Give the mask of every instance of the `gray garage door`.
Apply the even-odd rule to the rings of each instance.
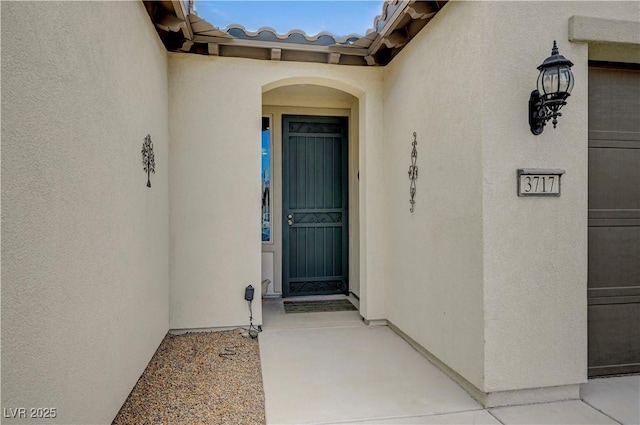
[[[640,67],[630,65],[613,67],[608,64],[592,63],[589,69],[589,186],[588,321],[588,357],[589,375],[593,376],[640,372]]]

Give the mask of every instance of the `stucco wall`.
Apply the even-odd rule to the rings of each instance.
[[[568,42],[569,19],[572,15],[637,21],[640,6],[635,2],[450,2],[385,70],[385,149],[388,153],[389,238],[388,313],[391,322],[485,393],[576,384],[586,381],[587,349],[586,287],[587,275],[587,107],[589,44]],[[527,111],[529,94],[535,87],[538,65],[548,56],[554,39],[559,42],[560,52],[573,61],[576,85],[555,131],[550,124],[539,137],[529,132]],[[560,198],[520,198],[516,196],[516,168],[565,168]],[[415,214],[408,214],[408,171],[411,135],[414,130],[418,135],[418,177]],[[499,404],[515,399],[493,400]]]
[[[482,387],[483,377],[482,228],[481,112],[479,108],[481,91],[480,64],[481,33],[480,3],[449,3],[385,69],[384,96],[385,173],[388,218],[386,222],[388,242],[385,247],[389,265],[386,290],[389,320],[450,367],[477,386]],[[414,214],[410,213],[408,173],[414,130],[417,134],[417,164],[419,168]]]
[[[568,42],[568,22],[572,15],[638,21],[640,5],[636,2],[487,2],[482,4],[483,27],[482,46],[482,140],[485,330],[485,392],[524,388],[546,387],[586,381],[587,349],[586,285],[587,279],[587,230],[588,44]],[[527,112],[529,93],[534,89],[538,73],[536,68],[550,53],[554,38],[558,43],[560,52],[574,63],[575,86],[556,129],[549,123],[540,137],[529,132]],[[516,193],[516,168],[559,168],[567,171],[562,180],[562,195],[558,198],[517,198]]]
[[[380,126],[382,109],[381,90],[381,70],[306,63],[283,63],[241,59],[170,54],[169,60],[171,159],[170,210],[171,259],[171,329],[237,326],[248,323],[248,309],[243,297],[243,289],[247,284],[259,285],[261,275],[260,206],[260,118],[262,114],[262,92],[285,85],[302,83],[328,86],[361,97],[360,122],[369,122],[366,135],[372,154],[382,145]],[[381,273],[373,273],[368,307],[362,310],[380,317],[384,317]],[[367,208],[373,213],[360,214],[360,221],[380,228],[375,208]],[[363,165],[379,159],[369,159],[361,144],[359,157],[362,181]],[[254,302],[255,323],[261,323],[261,304]],[[383,262],[375,258],[369,265],[360,264],[360,268],[373,267]],[[368,202],[383,202],[372,195]],[[360,203],[365,202],[361,186]],[[382,254],[372,249],[372,256]]]
[[[94,3],[72,2],[2,2],[2,408],[57,408],[57,417],[42,422],[72,424],[111,423],[168,329],[168,95],[166,54],[141,2]],[[156,174],[151,176],[152,188],[146,188],[147,177],[141,166],[141,150],[145,135],[150,134],[154,143]]]

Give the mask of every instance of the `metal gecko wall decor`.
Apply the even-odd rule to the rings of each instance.
[[[416,150],[417,142],[416,138],[417,136],[415,131],[413,134],[414,139],[412,143],[413,147],[411,153],[411,164],[408,173],[410,181],[410,190],[409,188],[410,196],[410,212],[413,213],[414,211],[416,188],[416,181],[418,177],[417,154],[417,148]]]
[[[147,172],[148,179],[147,183],[147,187],[151,187],[150,178],[150,174],[153,173],[155,174],[155,162],[154,158],[153,145],[150,135],[147,135],[143,143],[142,150],[142,160],[144,171]]]

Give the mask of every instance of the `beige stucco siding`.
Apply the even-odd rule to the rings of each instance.
[[[96,3],[68,2],[2,2],[2,406],[6,408],[57,408],[57,418],[46,423],[110,423],[168,330],[168,133],[167,116],[168,94],[166,53],[141,2]],[[152,188],[146,188],[147,177],[142,168],[141,146],[147,133],[151,135],[155,152],[156,174],[151,176]]]
[[[482,224],[481,101],[481,22],[478,3],[453,3],[447,5],[425,29],[385,69],[385,95],[384,112],[386,204],[388,216],[385,249],[389,270],[386,280],[388,320],[477,387],[483,387],[483,367]],[[408,173],[414,130],[417,134],[417,164],[419,168],[414,214],[410,213]]]
[[[320,64],[267,62],[254,60],[169,54],[171,159],[170,215],[171,243],[171,327],[176,329],[233,326],[248,323],[248,309],[243,297],[243,288],[249,284],[258,285],[261,279],[260,202],[260,122],[263,92],[282,86],[301,83],[322,85],[342,90],[360,98],[360,117],[361,135],[367,138],[368,152],[360,145],[359,159],[361,182],[371,163],[380,160],[375,155],[381,144],[382,83],[381,70]],[[361,278],[371,268],[368,293],[363,295],[366,315],[373,318],[384,318],[383,291],[383,276],[376,269],[383,253],[381,245],[368,247],[370,263],[363,261],[362,241],[360,263],[352,266],[359,267]],[[360,222],[376,228],[381,226],[376,203],[383,203],[382,195],[364,193],[360,186],[360,206],[364,202],[372,205],[360,209]],[[254,313],[257,323],[261,323],[261,304],[254,302]],[[382,186],[381,177],[373,175],[372,185]],[[371,165],[374,174],[381,167]]]
[[[636,2],[557,2],[551,7],[545,2],[483,2],[482,87],[482,134],[485,344],[485,392],[523,388],[548,387],[586,381],[587,349],[586,285],[587,279],[587,144],[588,44],[569,42],[569,19],[575,15],[614,19],[639,19],[640,5]],[[554,38],[558,43],[560,52],[574,63],[575,86],[556,129],[549,123],[540,137],[529,133],[527,118],[528,96],[535,87],[538,72],[536,68],[549,54]],[[562,195],[558,198],[520,198],[516,196],[516,168],[557,168],[567,170],[562,179]]]
[[[388,226],[386,296],[389,320],[484,393],[575,384],[586,381],[587,181],[587,119],[588,62],[590,45],[569,42],[569,22],[572,15],[634,21],[640,14],[638,2],[450,2],[384,71],[385,161]],[[529,132],[527,111],[529,94],[535,87],[538,65],[548,56],[554,39],[558,41],[560,52],[573,61],[576,85],[555,131],[550,123],[541,136],[534,136]],[[564,168],[561,198],[517,198],[516,193],[516,168]],[[413,130],[418,133],[418,175],[415,213],[409,214],[407,175]],[[538,398],[531,392],[522,399],[504,397],[487,401],[491,404]],[[597,47],[621,48],[605,38]],[[627,46],[627,61],[632,62],[634,49]]]

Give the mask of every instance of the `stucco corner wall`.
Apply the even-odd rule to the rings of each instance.
[[[478,388],[482,388],[484,371],[482,259],[482,172],[480,96],[481,36],[480,2],[449,2],[438,14],[385,69],[384,94],[384,140],[386,211],[386,260],[388,264],[386,291],[388,318],[392,323],[436,357]],[[417,133],[417,165],[419,169],[414,213],[409,212],[409,184],[408,171],[414,131]]]
[[[585,43],[569,42],[569,20],[573,15],[611,19],[638,16],[638,2],[482,2],[482,62],[479,70],[482,74],[482,122],[484,295],[485,325],[485,392],[493,392],[577,384],[586,381],[587,353],[587,164],[588,112],[587,107],[589,46]],[[538,74],[536,67],[549,55],[555,39],[561,52],[574,63],[575,86],[556,128],[549,123],[541,135],[535,136],[530,132],[528,122],[528,101],[530,93],[535,87]],[[517,197],[516,172],[518,168],[563,169],[561,197]]]
[[[170,186],[171,284],[171,329],[222,327],[249,324],[249,310],[244,297],[244,288],[250,284],[260,291],[261,273],[260,206],[260,170],[261,90],[242,78],[231,78],[235,65],[230,61],[220,64],[214,59],[171,54],[169,77],[170,86],[171,180]],[[253,303],[254,316],[261,324],[261,305],[259,295]]]
[[[141,2],[2,2],[2,246],[2,408],[57,408],[56,417],[45,422],[71,424],[111,422],[168,330],[168,189],[167,60],[165,51]],[[156,173],[151,176],[152,188],[146,188],[147,177],[142,168],[141,147],[147,133],[154,143]],[[25,423],[25,419],[3,419],[3,423]]]

